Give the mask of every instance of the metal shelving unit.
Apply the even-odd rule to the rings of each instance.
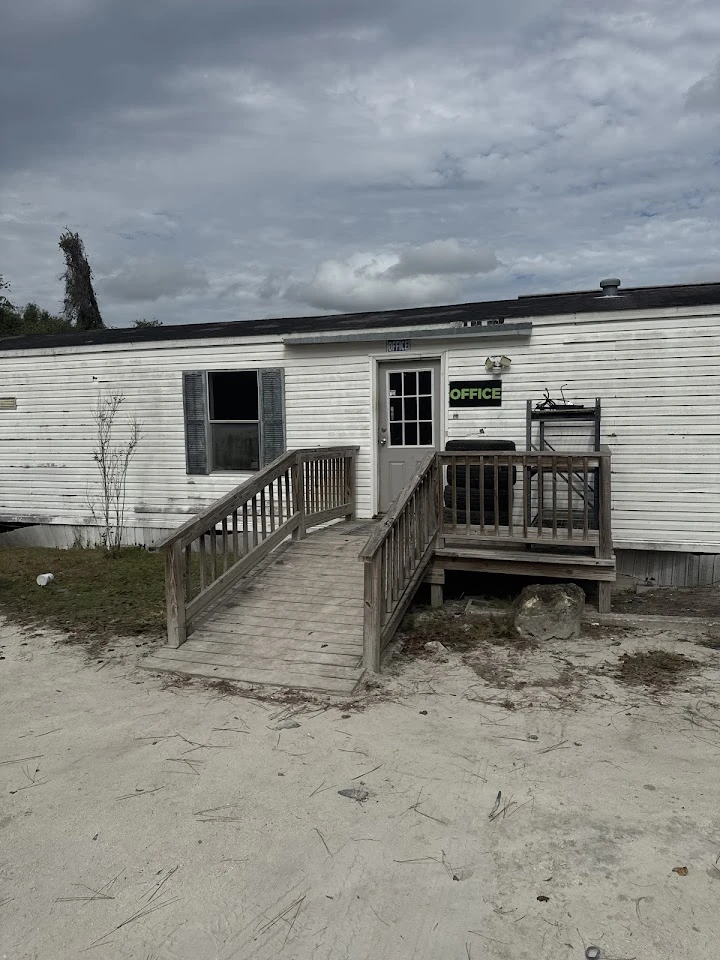
[[[589,406],[560,403],[556,405],[538,409],[531,400],[527,400],[526,415],[526,450],[531,451],[540,451],[563,452],[548,439],[548,429],[555,425],[584,424],[592,425],[593,451],[600,452],[601,424],[601,399],[596,397],[594,406]],[[593,481],[588,490],[588,495],[593,498],[589,505],[592,512],[593,526],[597,525],[599,489],[597,471],[594,471]],[[584,511],[585,494],[577,476],[578,483],[572,483],[573,490],[580,500],[578,515]],[[545,477],[541,469],[537,479],[538,486],[545,483]],[[528,487],[528,511],[532,514],[531,492]],[[572,517],[568,515],[566,522],[575,526],[575,509]]]

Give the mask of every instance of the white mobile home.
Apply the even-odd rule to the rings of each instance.
[[[328,445],[358,446],[356,516],[367,519],[387,509],[427,450],[444,450],[449,441],[513,442],[516,449],[593,450],[606,445],[612,453],[612,534],[619,572],[664,583],[693,584],[720,578],[720,283],[628,289],[610,281],[598,290],[379,313],[116,330],[0,340],[0,542],[69,545],[92,536],[91,489],[96,480],[94,411],[99,395],[115,392],[124,395],[123,416],[137,416],[143,434],[127,478],[127,542],[150,545],[287,450]]]

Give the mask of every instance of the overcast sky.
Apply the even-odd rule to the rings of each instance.
[[[67,225],[85,240],[105,324],[124,327],[140,316],[175,323],[398,307],[592,287],[604,276],[617,275],[628,285],[720,279],[720,4],[713,0],[217,0],[28,0],[4,5],[0,67],[0,273],[12,283],[11,299],[57,310],[62,296],[59,232]]]

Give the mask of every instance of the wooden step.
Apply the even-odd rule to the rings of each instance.
[[[310,672],[307,662],[295,662],[289,659],[283,659],[280,651],[276,662],[260,657],[255,657],[233,653],[220,653],[197,648],[192,639],[179,648],[161,647],[151,655],[157,659],[167,659],[206,664],[251,667],[256,671],[268,670],[273,671],[278,670],[289,674]],[[359,677],[360,669],[356,666],[313,663],[312,672],[318,676],[327,676],[342,679],[350,679]],[[205,645],[200,643],[201,648]]]
[[[544,553],[537,551],[518,551],[481,548],[453,545],[438,548],[435,553],[435,557],[444,557],[478,559],[491,559],[504,561],[525,562],[569,563],[600,568],[615,568],[615,558],[607,559],[570,554],[560,554]]]
[[[292,630],[282,627],[278,628],[267,625],[247,627],[241,617],[236,621],[220,621],[213,618],[197,628],[190,636],[194,638],[210,634],[230,640],[234,638],[241,640],[245,638],[252,642],[264,643],[270,648],[279,640],[287,640],[305,649],[313,650],[323,648],[323,645],[345,650],[350,654],[362,645],[362,640],[349,638],[346,634],[329,631],[314,630],[306,627]]]
[[[313,663],[354,668],[359,668],[362,654],[362,650],[357,650],[353,653],[338,653],[328,648],[324,650],[306,650],[298,648],[291,643],[285,642],[279,647],[266,647],[256,642],[240,641],[235,638],[216,639],[212,634],[203,634],[202,638],[195,635],[179,649],[183,650],[187,647],[195,651],[201,650],[210,653],[226,654],[232,656],[276,662]]]
[[[223,679],[255,685],[304,690],[315,692],[350,695],[356,687],[358,680],[336,678],[317,675],[313,671],[306,674],[289,674],[280,670],[272,671],[257,671],[246,665],[240,667],[236,666],[200,664],[190,661],[150,656],[139,662],[141,667],[148,670],[173,673],[213,680]]]

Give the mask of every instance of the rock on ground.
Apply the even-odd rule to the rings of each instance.
[[[521,638],[541,641],[554,639],[558,640],[573,639],[579,636],[585,601],[585,595],[581,588],[574,584],[560,584],[558,585],[532,585],[525,588],[515,602],[513,608],[513,617],[515,629]]]

